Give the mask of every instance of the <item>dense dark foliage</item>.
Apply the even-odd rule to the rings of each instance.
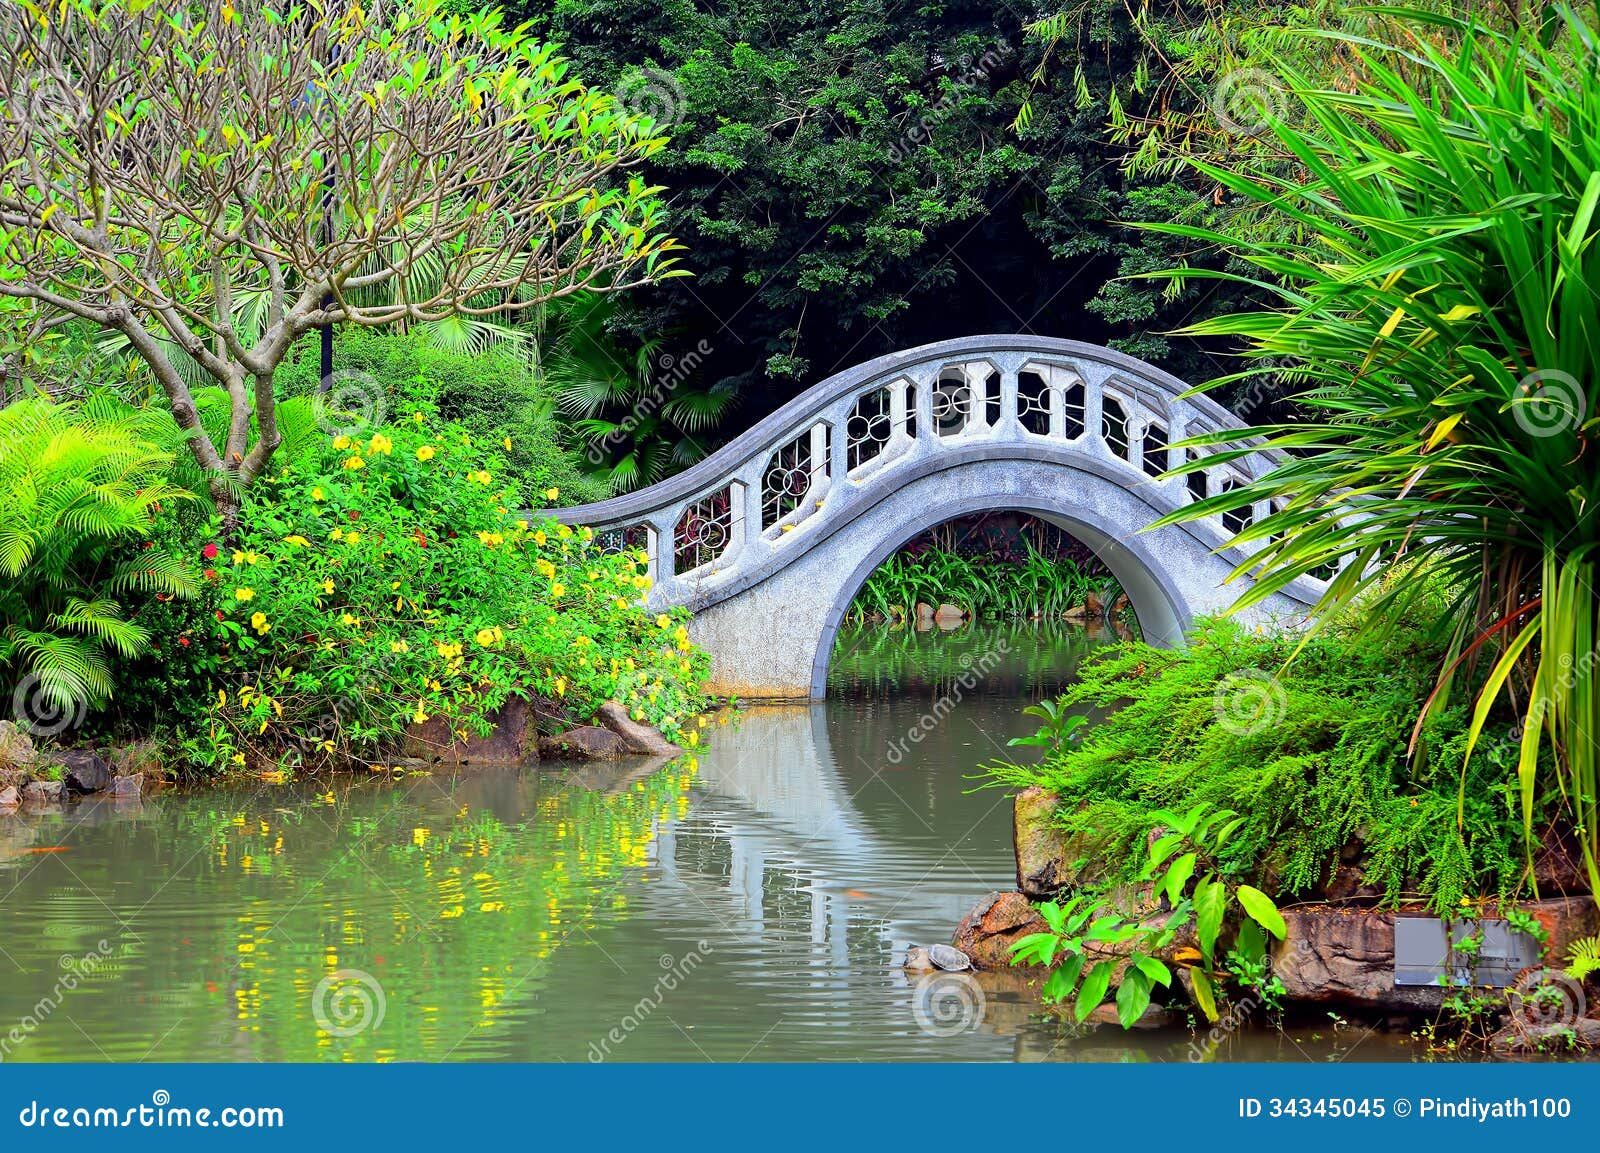
[[[1033,79],[1046,47],[1022,33],[1032,11],[976,2],[888,8],[876,3],[770,2],[712,7],[689,0],[563,0],[550,7],[523,2],[520,14],[565,46],[588,81],[612,87],[636,109],[661,116],[672,142],[654,161],[651,177],[670,188],[672,230],[689,247],[684,262],[695,278],[620,298],[612,326],[634,347],[662,337],[664,351],[679,355],[706,339],[712,348],[696,376],[738,385],[746,408],[729,426],[744,424],[830,372],[898,348],[969,333],[1032,332],[1104,342],[1148,357],[1186,378],[1204,379],[1217,369],[1201,345],[1170,345],[1160,332],[1226,304],[1215,285],[1193,284],[1163,298],[1163,287],[1114,277],[1206,258],[1180,239],[1139,233],[1124,224],[1212,211],[1210,183],[1161,175],[1129,180],[1122,171],[1125,148],[1105,140],[1110,103],[1133,114],[1171,93],[1152,81],[1139,38],[1122,3],[1094,0],[1083,8],[1073,47]],[[1011,126],[1025,100],[1031,101],[1031,122],[1019,133]]]

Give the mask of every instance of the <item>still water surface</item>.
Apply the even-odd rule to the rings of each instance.
[[[139,804],[83,803],[59,815],[0,818],[0,1060],[1188,1060],[1193,1037],[1186,1029],[1139,1033],[1064,1025],[1001,984],[932,993],[899,968],[908,945],[948,940],[955,922],[986,892],[1014,887],[1009,803],[999,790],[977,790],[973,772],[1029,727],[1019,707],[1056,689],[1101,636],[1027,624],[924,634],[863,629],[842,636],[826,705],[751,708],[728,725],[711,724],[707,749],[674,762],[393,780],[373,779],[168,792]],[[1215,1052],[1220,1059],[1409,1059],[1398,1040],[1331,1029],[1287,1035],[1246,1031]]]

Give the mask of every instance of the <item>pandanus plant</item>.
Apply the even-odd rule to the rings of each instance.
[[[1375,635],[1428,586],[1446,589],[1451,646],[1419,723],[1454,694],[1473,700],[1468,760],[1495,714],[1512,711],[1517,784],[1531,859],[1537,798],[1553,800],[1556,825],[1575,833],[1594,892],[1600,893],[1596,766],[1600,697],[1596,676],[1600,605],[1594,582],[1600,527],[1600,59],[1595,25],[1572,10],[1553,9],[1545,26],[1503,31],[1408,11],[1391,11],[1388,42],[1334,37],[1362,60],[1365,79],[1354,91],[1326,91],[1292,74],[1280,78],[1305,113],[1272,128],[1290,160],[1279,175],[1242,174],[1198,161],[1193,167],[1219,190],[1280,218],[1291,239],[1253,242],[1171,223],[1160,230],[1226,247],[1248,271],[1167,274],[1232,276],[1276,296],[1274,308],[1215,318],[1189,327],[1190,334],[1241,340],[1249,366],[1226,379],[1292,381],[1303,420],[1251,430],[1283,458],[1254,481],[1188,505],[1162,523],[1260,508],[1271,510],[1237,534],[1258,551],[1235,572],[1256,578],[1239,605],[1262,602],[1301,576],[1337,570],[1315,610],[1323,619],[1360,598]],[[1191,441],[1212,453],[1184,471],[1243,457],[1252,447],[1221,433]]]

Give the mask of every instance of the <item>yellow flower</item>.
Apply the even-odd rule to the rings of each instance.
[[[270,626],[264,612],[256,611],[250,618],[251,625],[255,628],[258,633],[263,634],[269,630]]]
[[[536,570],[547,578],[553,579],[555,575],[555,567],[553,563],[543,558],[539,558],[535,563]]]
[[[647,590],[651,588],[652,582],[650,578],[646,575],[637,575],[632,578],[633,587],[643,590]]]
[[[324,579],[321,586],[324,593],[331,594],[334,590],[334,583],[332,579]]]
[[[479,470],[479,471],[468,474],[469,478],[483,485],[488,485],[491,481],[491,474],[486,470]]]
[[[415,454],[418,460],[422,462],[428,461],[435,455],[437,450],[433,447],[429,445],[423,445],[417,449]]]
[[[571,537],[573,530],[569,525],[563,524],[557,525],[557,536],[564,539]]]
[[[565,595],[565,586],[559,583],[554,583],[551,587],[551,593],[553,598],[558,599]]]
[[[664,630],[670,628],[672,623],[670,616],[664,613],[657,616],[656,620],[657,626]]]
[[[247,601],[253,598],[255,594],[254,590],[248,587],[240,587],[235,590],[234,595],[235,599],[242,602]]]
[[[628,602],[625,598],[619,597],[614,600],[615,607],[619,610],[626,610],[628,606]]]
[[[487,647],[493,644],[496,638],[493,630],[489,628],[481,628],[475,635],[475,639],[478,644],[483,647]]]
[[[344,612],[341,617],[341,623],[347,626],[355,626],[360,624],[359,618],[348,612]]]
[[[365,467],[365,461],[359,456],[350,456],[344,463],[344,468],[348,470],[358,470]]]
[[[543,545],[547,543],[547,535],[542,529],[534,532],[533,536],[537,545]]]
[[[361,540],[359,532],[351,532],[345,535],[345,543],[352,546],[356,545]]]
[[[558,499],[560,494],[558,487],[551,487],[545,491],[545,498],[550,501],[554,501]]]
[[[375,433],[369,443],[369,451],[375,454],[390,455],[392,450],[392,441],[384,435]]]
[[[350,446],[351,442],[350,438],[346,435],[340,435],[333,440],[333,447],[338,450],[342,450],[346,449]]]
[[[506,451],[510,451],[512,448],[512,439],[508,436],[503,438],[502,443],[503,447]]]
[[[324,490],[319,486],[312,488],[311,494],[313,501],[323,501],[325,498]]]
[[[419,411],[415,411],[412,418],[415,423],[420,424],[424,422],[424,415]]]
[[[335,527],[331,531],[329,535],[331,539],[337,541],[342,540],[344,535],[342,529]]]
[[[390,648],[392,652],[399,653],[408,651],[408,644],[404,639],[390,642]]]
[[[592,541],[594,536],[592,528],[588,526],[582,526],[579,531],[580,538],[586,542]]]
[[[415,827],[413,830],[413,845],[423,846],[428,840],[431,834],[431,829],[424,827]],[[421,709],[420,703],[417,710],[420,715]]]
[[[245,554],[242,550],[234,550],[232,557],[232,563],[236,566],[244,562]]]

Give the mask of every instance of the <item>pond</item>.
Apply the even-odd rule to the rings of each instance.
[[[0,1060],[632,1060],[1189,1060],[1189,1030],[1125,1033],[1113,1027],[1074,1028],[1030,1007],[1012,987],[967,985],[934,993],[899,968],[908,945],[947,941],[957,920],[986,892],[1014,887],[1009,804],[1002,791],[976,788],[973,771],[1029,727],[1019,707],[1052,691],[1103,636],[1057,626],[1017,625],[923,633],[851,629],[840,640],[827,704],[753,708],[708,730],[708,748],[675,761],[409,779],[372,778],[167,792],[134,804],[82,803],[61,814],[0,819]],[[1245,1029],[1209,1056],[1226,1059],[1408,1058],[1410,1050],[1393,1037],[1331,1027],[1285,1035]]]

